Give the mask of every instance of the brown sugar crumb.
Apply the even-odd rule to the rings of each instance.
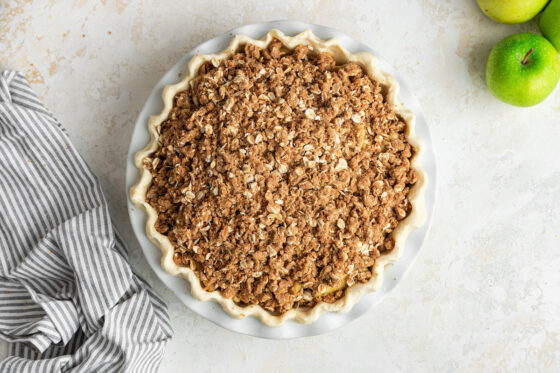
[[[216,66],[205,63],[187,90],[176,94],[170,115],[161,125],[158,151],[144,161],[154,178],[146,198],[159,214],[155,229],[169,237],[175,248],[174,259],[177,265],[190,267],[198,276],[204,289],[210,291],[217,290],[240,305],[257,304],[276,314],[295,308],[312,307],[320,301],[333,302],[342,297],[347,287],[371,280],[373,263],[382,253],[395,247],[391,233],[410,212],[409,189],[416,181],[416,173],[409,163],[415,151],[406,140],[407,125],[387,104],[379,83],[369,78],[361,67],[354,63],[337,64],[327,53],[313,54],[305,45],[288,52],[277,39],[264,50],[248,43],[241,51]]]

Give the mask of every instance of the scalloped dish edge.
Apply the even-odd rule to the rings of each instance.
[[[159,115],[151,116],[148,123],[148,130],[151,137],[150,142],[135,155],[134,162],[141,174],[140,179],[130,190],[130,198],[135,205],[144,210],[147,216],[146,232],[151,241],[162,250],[161,266],[167,273],[187,279],[190,285],[192,295],[200,301],[214,301],[220,304],[229,315],[237,319],[249,316],[254,316],[267,326],[278,327],[288,320],[306,324],[315,321],[325,312],[348,312],[364,295],[377,291],[382,284],[385,266],[393,263],[401,257],[406,239],[411,231],[420,227],[426,221],[426,213],[424,203],[424,192],[427,181],[427,176],[419,164],[423,147],[420,139],[415,136],[415,115],[397,101],[399,85],[393,76],[380,70],[378,66],[378,60],[371,53],[363,52],[352,54],[342,47],[336,38],[324,41],[320,39],[309,30],[292,37],[288,36],[276,29],[272,29],[259,41],[243,35],[236,35],[227,48],[219,53],[203,55],[197,54],[189,61],[187,73],[179,83],[165,86],[162,95],[164,108]],[[274,39],[279,39],[287,49],[293,49],[298,45],[309,45],[316,51],[328,52],[339,63],[352,61],[357,63],[365,69],[369,77],[379,82],[387,91],[386,99],[393,109],[407,124],[408,130],[407,139],[415,150],[411,165],[418,173],[417,183],[409,190],[409,200],[412,206],[412,211],[396,228],[392,233],[395,244],[393,249],[377,258],[373,267],[373,276],[367,283],[357,284],[347,288],[344,297],[333,303],[321,302],[309,309],[293,309],[279,315],[273,315],[258,305],[240,306],[233,301],[222,296],[219,291],[209,292],[203,289],[197,276],[190,268],[177,266],[173,260],[174,247],[168,238],[155,230],[157,212],[146,201],[146,193],[151,183],[152,175],[143,165],[143,160],[155,152],[158,146],[158,127],[167,117],[173,105],[173,99],[176,93],[187,89],[189,83],[198,73],[199,67],[209,60],[215,65],[234,54],[243,45],[250,42],[264,49]]]

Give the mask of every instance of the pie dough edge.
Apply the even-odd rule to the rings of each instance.
[[[382,284],[385,266],[393,263],[401,257],[406,239],[410,232],[420,227],[426,221],[426,212],[424,202],[424,193],[427,182],[427,176],[419,163],[424,149],[422,143],[415,133],[415,116],[411,111],[403,107],[397,100],[399,85],[393,76],[380,70],[375,56],[366,52],[352,54],[342,47],[336,38],[324,41],[320,39],[309,30],[292,37],[288,36],[274,28],[259,41],[243,35],[236,35],[226,49],[216,54],[203,55],[197,54],[189,61],[187,73],[180,82],[164,87],[162,96],[164,108],[160,114],[149,118],[148,129],[151,138],[148,144],[135,155],[134,161],[141,174],[138,182],[130,190],[130,200],[147,214],[146,233],[152,242],[162,250],[161,266],[167,273],[187,279],[190,284],[192,296],[201,301],[211,300],[220,304],[229,315],[238,319],[248,316],[254,316],[267,326],[276,327],[289,320],[305,324],[313,322],[324,312],[348,312],[363,296],[379,289]],[[177,266],[173,260],[174,249],[170,240],[155,229],[157,213],[147,202],[145,197],[152,180],[151,172],[143,167],[143,160],[158,149],[158,127],[167,117],[173,105],[173,99],[176,93],[187,89],[190,80],[197,76],[199,68],[204,62],[210,61],[216,65],[222,60],[228,58],[236,52],[240,46],[250,42],[264,49],[274,39],[279,39],[287,48],[292,49],[301,44],[312,46],[315,51],[327,52],[338,62],[352,61],[362,66],[370,76],[388,89],[387,100],[395,112],[404,119],[408,128],[407,140],[414,147],[415,153],[410,165],[418,172],[418,180],[410,190],[408,198],[412,206],[411,214],[401,221],[392,233],[395,245],[390,252],[381,254],[375,261],[372,278],[368,283],[356,284],[347,288],[344,297],[333,303],[320,302],[312,308],[304,310],[293,309],[280,315],[274,315],[258,305],[239,306],[232,300],[224,297],[217,291],[209,292],[203,289],[197,276],[190,268]]]

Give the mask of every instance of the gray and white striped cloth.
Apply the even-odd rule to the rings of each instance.
[[[72,144],[60,124],[41,103],[22,75],[13,71],[2,71],[0,77],[0,337],[10,342],[10,356],[0,363],[0,372],[156,372],[165,346],[172,334],[165,303],[131,269],[127,261],[126,247],[113,227],[99,182]]]

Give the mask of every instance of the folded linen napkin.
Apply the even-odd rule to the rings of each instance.
[[[15,71],[2,71],[0,77],[0,337],[10,342],[10,356],[0,363],[0,372],[154,372],[158,368],[166,342],[172,335],[166,305],[143,280],[134,274],[127,261],[126,247],[111,223],[106,203],[98,180],[71,143],[63,128],[38,99],[23,76]]]

